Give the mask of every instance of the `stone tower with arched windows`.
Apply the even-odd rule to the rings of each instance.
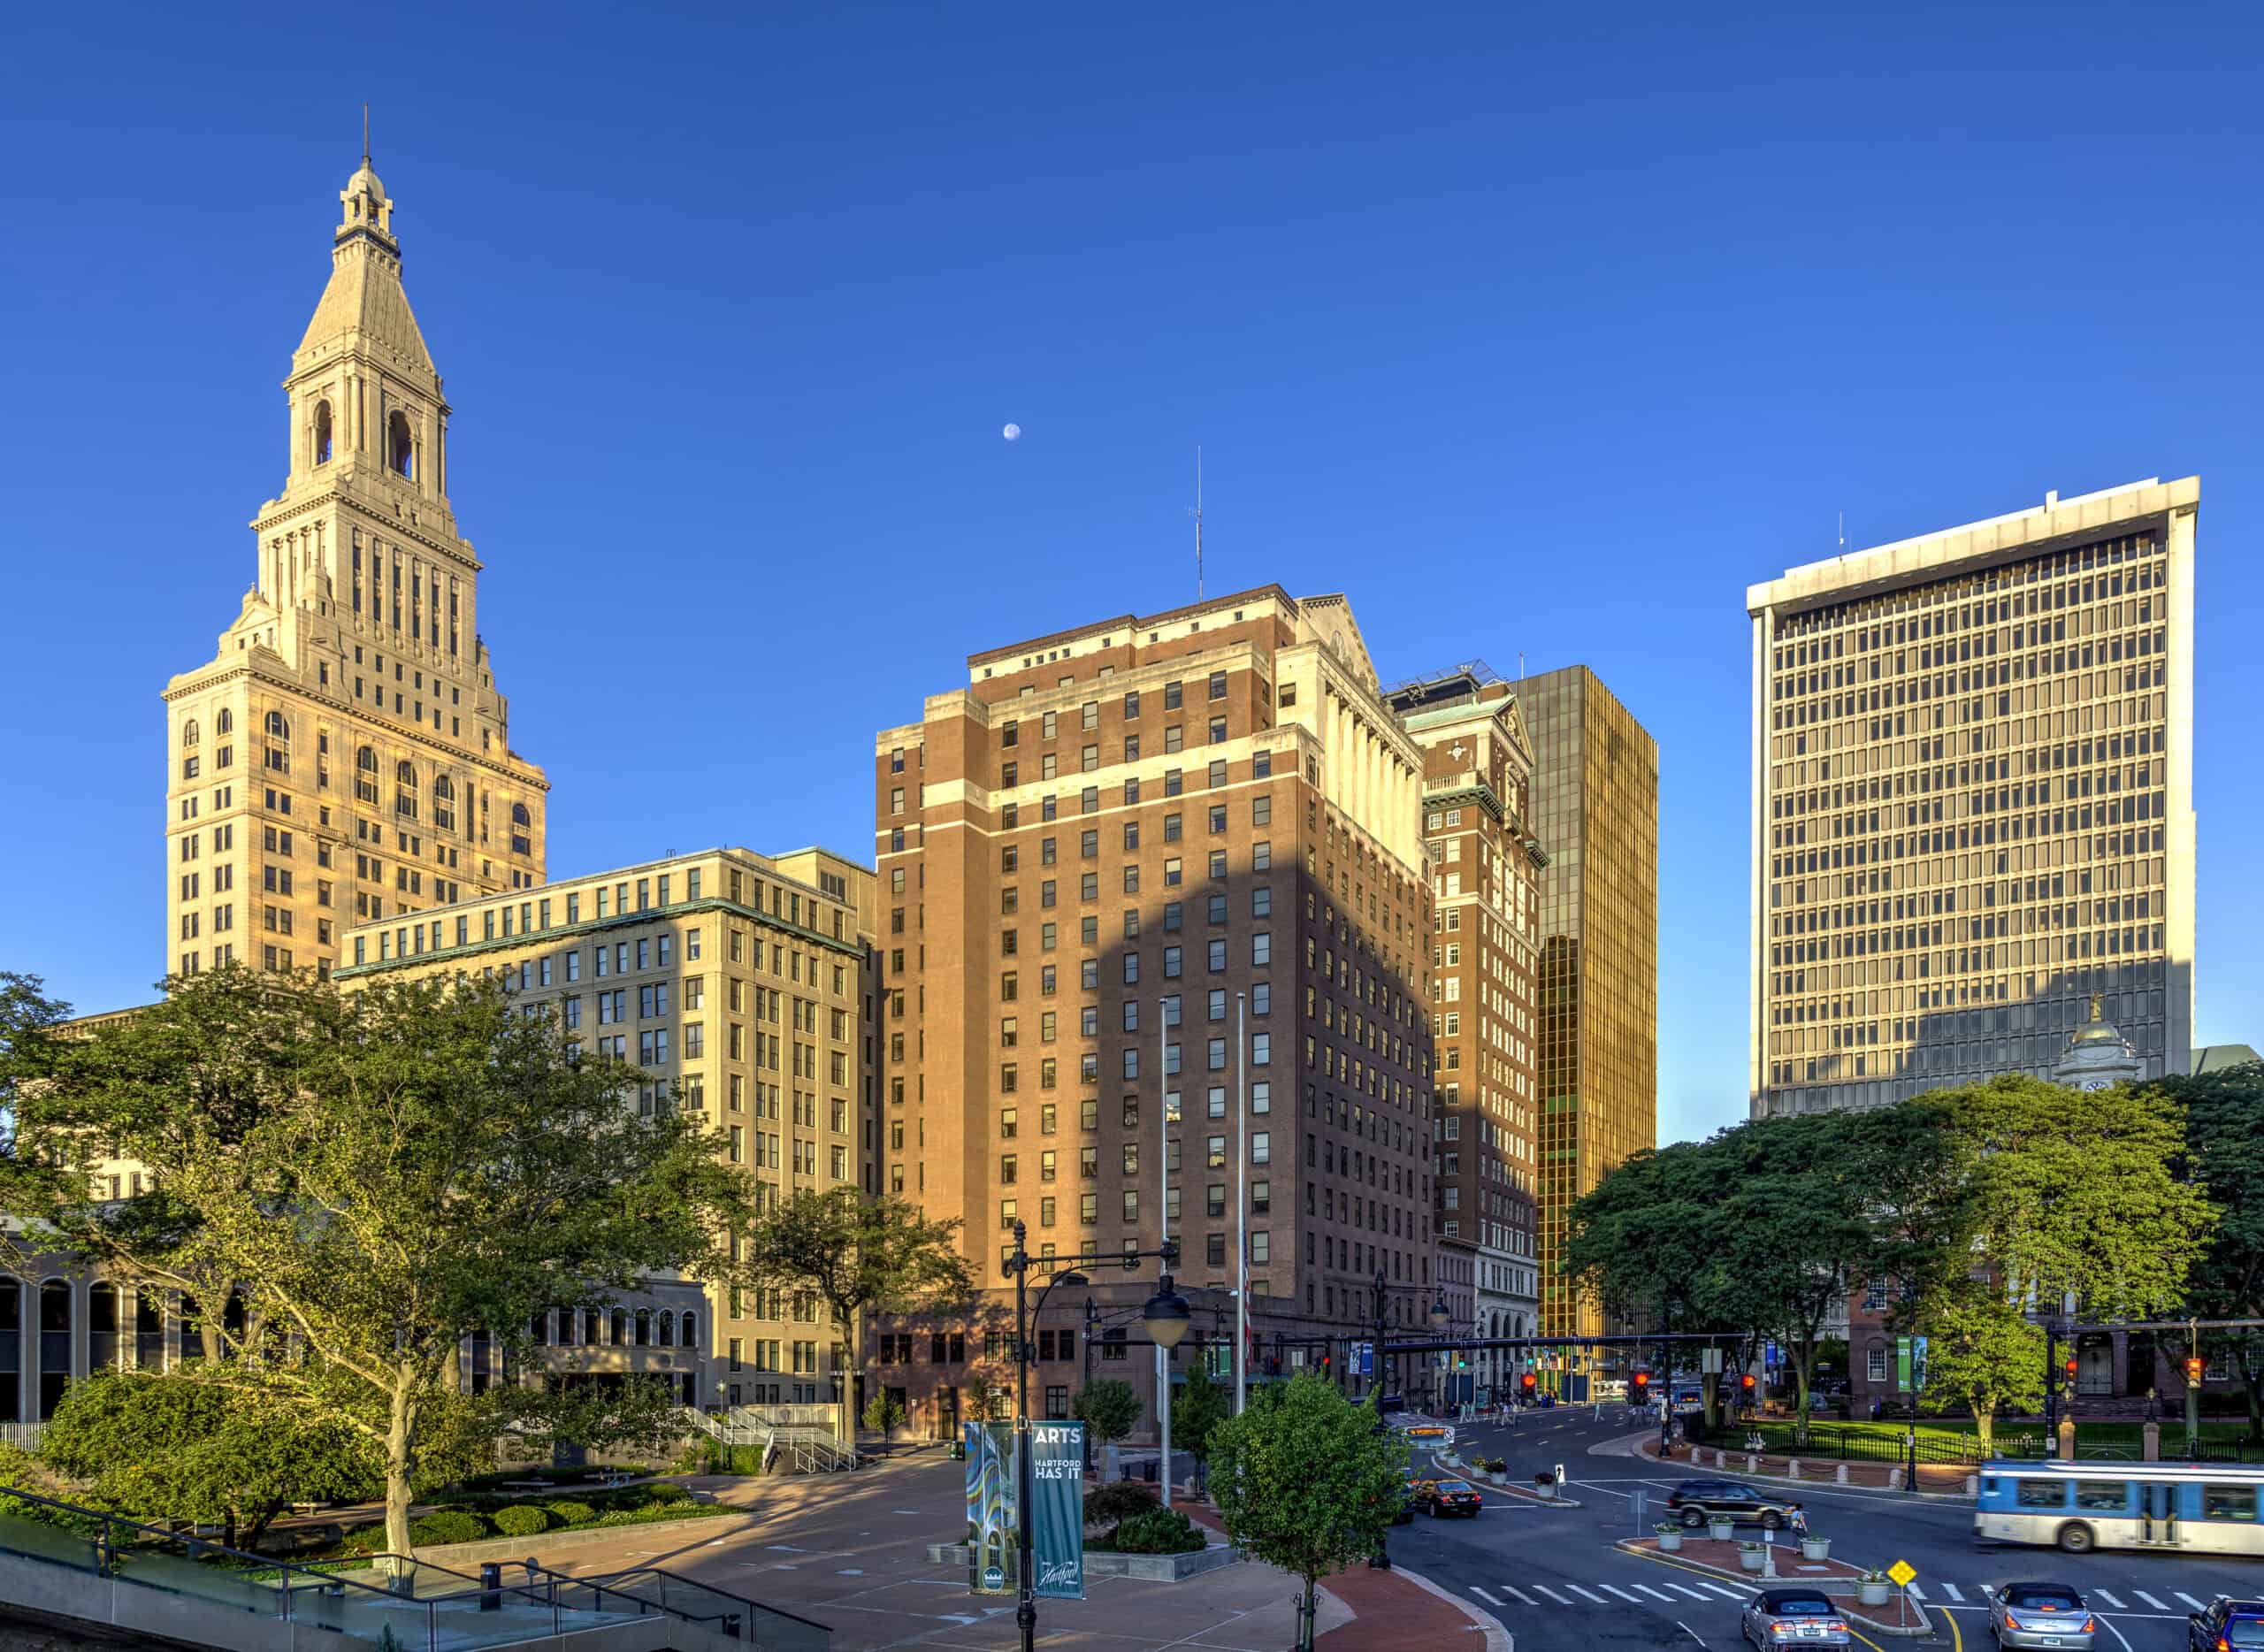
[[[544,880],[546,776],[509,746],[509,714],[477,627],[478,558],[458,532],[447,491],[448,402],[403,287],[393,203],[365,157],[342,189],[329,277],[283,381],[287,409],[287,466],[283,490],[256,516],[256,575],[210,662],[167,684],[167,969],[187,974],[233,960],[271,968],[329,970],[344,929]]]

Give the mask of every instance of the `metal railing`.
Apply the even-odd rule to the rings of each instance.
[[[478,1579],[407,1556],[386,1553],[322,1566],[280,1561],[20,1490],[0,1486],[0,1552],[286,1623],[304,1623],[365,1640],[387,1635],[402,1648],[439,1648],[497,1645],[657,1614],[782,1652],[827,1652],[830,1629],[655,1568],[580,1579],[529,1564],[526,1584],[501,1583],[500,1565]],[[382,1584],[348,1575],[365,1564],[386,1575]]]
[[[798,1472],[827,1472],[857,1468],[860,1459],[853,1442],[843,1442],[834,1432],[830,1407],[803,1406],[772,1408],[731,1407],[718,1414],[685,1408],[683,1414],[689,1426],[727,1446],[746,1446],[761,1449],[767,1469],[782,1458]],[[827,1413],[824,1426],[807,1420],[780,1420],[776,1413]]]

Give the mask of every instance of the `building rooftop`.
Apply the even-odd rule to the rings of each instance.
[[[2254,1048],[2245,1043],[2197,1048],[2192,1052],[2190,1071],[2194,1076],[2221,1072],[2240,1065],[2258,1063],[2261,1058]]]

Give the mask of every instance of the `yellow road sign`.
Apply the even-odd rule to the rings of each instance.
[[[1906,1560],[1898,1559],[1887,1571],[1886,1575],[1899,1587],[1907,1587],[1917,1574]]]

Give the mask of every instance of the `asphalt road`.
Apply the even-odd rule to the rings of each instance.
[[[1488,1488],[1485,1512],[1472,1519],[1437,1519],[1423,1515],[1391,1532],[1392,1557],[1492,1613],[1517,1637],[1520,1652],[1560,1647],[1641,1647],[1740,1652],[1739,1604],[1751,1591],[1615,1550],[1616,1541],[1648,1534],[1679,1474],[1624,1451],[1635,1437],[1609,1406],[1600,1424],[1584,1409],[1526,1413],[1517,1427],[1457,1426],[1458,1444],[1507,1461],[1513,1484],[1562,1465],[1579,1508],[1550,1508]],[[2100,1624],[2093,1652],[2182,1652],[2188,1613],[2217,1594],[2264,1595],[2264,1563],[2171,1554],[2098,1551],[2085,1556],[1974,1541],[1970,1503],[1823,1484],[1785,1488],[1804,1504],[1813,1533],[1833,1539],[1832,1557],[1882,1567],[1904,1558],[1918,1573],[1913,1587],[1937,1626],[1932,1641],[1879,1640],[1883,1652],[1931,1645],[1957,1652],[1990,1652],[1984,1591],[2018,1578],[2067,1582],[2082,1591]],[[1798,1562],[1795,1549],[1778,1564],[1788,1573]]]

